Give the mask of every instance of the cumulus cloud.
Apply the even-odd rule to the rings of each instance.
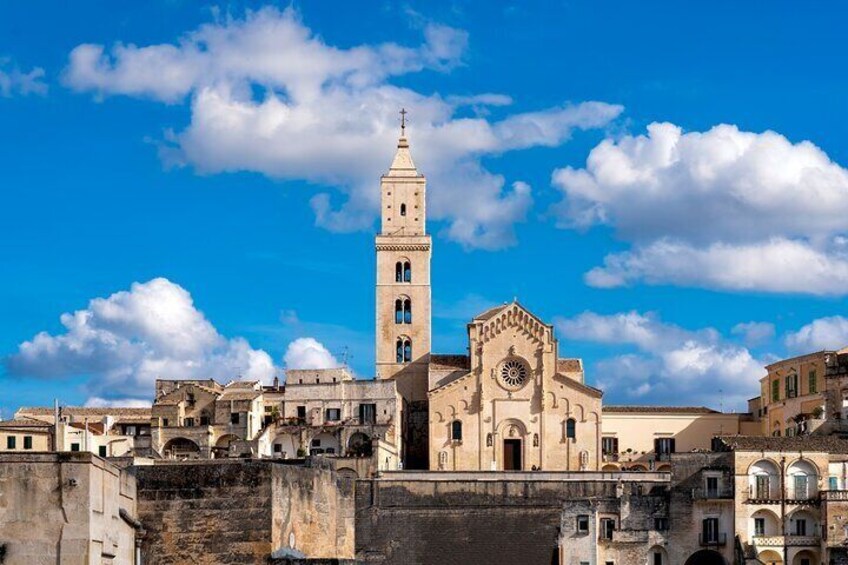
[[[732,334],[741,336],[747,346],[751,347],[755,347],[764,343],[772,339],[775,335],[775,327],[772,323],[751,321],[737,324],[730,330]]]
[[[841,316],[834,316],[817,319],[805,325],[797,331],[788,333],[785,338],[785,343],[788,349],[795,353],[807,353],[824,350],[838,350],[848,345],[848,319]]]
[[[666,403],[718,406],[722,403],[725,408],[743,409],[747,398],[757,393],[759,379],[764,375],[763,362],[754,358],[746,347],[730,342],[714,329],[706,328],[694,331],[661,321],[656,314],[632,311],[606,315],[587,311],[575,317],[556,320],[557,328],[566,339],[633,348],[636,352],[628,352],[601,360],[595,366],[596,384],[611,393],[620,394],[625,398],[636,399],[650,394],[650,403]]]
[[[462,64],[468,38],[464,31],[432,23],[423,26],[423,42],[412,47],[391,43],[340,48],[328,44],[306,27],[295,11],[266,8],[239,18],[203,25],[174,43],[145,46],[118,44],[108,50],[103,45],[83,44],[72,50],[63,81],[76,90],[94,92],[96,96],[121,95],[149,98],[171,105],[189,100],[192,121],[184,130],[170,133],[161,151],[168,163],[190,165],[200,172],[256,171],[278,179],[303,179],[317,185],[338,188],[343,194],[324,192],[311,199],[318,224],[338,232],[372,227],[378,206],[377,175],[389,166],[397,135],[397,110],[403,106],[411,110],[410,136],[417,164],[430,180],[429,217],[447,222],[446,235],[468,247],[497,248],[514,242],[513,224],[523,221],[532,202],[529,186],[517,179],[510,181],[484,167],[481,158],[536,146],[557,146],[569,138],[573,130],[602,127],[621,113],[622,107],[598,102],[564,105],[533,112],[512,114],[494,122],[484,118],[481,108],[509,105],[511,98],[494,93],[444,96],[393,86],[390,79],[426,70],[444,72]],[[457,109],[469,105],[476,107],[477,118],[457,118]]]
[[[338,360],[327,350],[325,346],[313,338],[309,337],[303,337],[292,341],[288,346],[284,358],[287,369],[318,369],[335,368],[340,366]]]
[[[243,338],[225,339],[194,305],[191,295],[184,288],[162,277],[143,283],[134,283],[128,291],[117,292],[106,298],[96,298],[90,301],[87,308],[60,316],[65,331],[54,336],[44,331],[20,345],[17,353],[5,360],[11,375],[50,379],[82,375],[90,377],[86,387],[91,396],[90,403],[122,403],[130,399],[148,398],[152,395],[155,378],[214,378],[225,382],[240,377],[268,382],[274,377],[275,367],[270,356],[265,351],[253,349]]]
[[[17,66],[13,64],[9,58],[0,57],[0,96],[8,98],[14,95],[27,95],[31,94],[44,95],[47,93],[48,86],[44,81],[45,72],[43,68],[39,67],[35,67],[28,71],[23,71]]]
[[[565,197],[554,209],[560,226],[584,230],[597,225],[611,225],[620,238],[633,244],[631,250],[607,256],[603,265],[587,273],[586,283],[600,287],[617,287],[639,282],[740,290],[841,295],[848,289],[848,258],[845,234],[848,230],[848,172],[808,140],[794,144],[776,132],[751,133],[723,123],[705,132],[684,133],[680,127],[665,122],[648,125],[648,134],[605,140],[591,151],[584,169],[562,168],[553,173],[553,183]]]

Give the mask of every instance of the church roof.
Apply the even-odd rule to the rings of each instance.
[[[718,414],[721,413],[703,406],[697,407],[669,406],[631,405],[607,405],[602,408],[603,413],[633,413],[674,414]]]
[[[419,174],[412,158],[407,137],[401,136],[398,141],[397,150],[390,167],[389,171],[386,176],[393,177],[417,177]]]
[[[491,308],[474,317],[474,321],[486,321],[494,317],[499,313],[505,309],[511,304],[505,304],[504,304]]]
[[[430,359],[430,369],[435,370],[468,370],[470,366],[470,361],[468,355],[450,354],[431,354]]]
[[[579,372],[583,370],[582,360],[578,358],[561,358],[557,360],[556,371],[562,373],[568,373]]]

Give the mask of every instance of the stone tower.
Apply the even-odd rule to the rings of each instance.
[[[395,156],[387,173],[381,177],[381,231],[376,237],[376,376],[381,379],[395,379],[400,393],[406,402],[426,402],[428,371],[431,343],[431,291],[430,280],[431,238],[426,232],[426,179],[415,168],[403,125]]]

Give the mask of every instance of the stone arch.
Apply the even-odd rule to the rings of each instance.
[[[552,392],[548,391],[547,393],[546,391],[546,398],[548,399],[550,408],[554,409],[558,408],[558,404],[556,395]]]
[[[670,472],[673,470],[672,469],[671,465],[667,463],[663,463],[656,467],[656,471],[659,472]]]
[[[774,565],[783,564],[783,559],[779,552],[769,549],[770,550],[765,550],[759,553],[757,557],[759,561],[765,565]]]
[[[468,413],[469,404],[466,400],[462,399],[459,402],[460,405],[460,409],[464,412]]]
[[[213,456],[216,458],[227,458],[230,454],[230,448],[231,444],[240,439],[236,434],[224,434],[217,439],[213,451]]]
[[[631,464],[627,469],[628,471],[635,472],[647,472],[648,470],[647,466],[643,464],[639,463],[634,463],[636,464]]]
[[[573,410],[573,414],[576,419],[580,422],[585,422],[585,411],[584,407],[580,404],[575,404]]]
[[[694,553],[686,560],[685,565],[726,565],[726,561],[720,553],[712,550],[704,549]]]
[[[338,476],[345,479],[352,479],[354,480],[359,478],[357,473],[354,469],[347,467],[342,467],[337,470]]]
[[[617,472],[621,469],[615,464],[609,463],[603,466],[601,470],[603,472]]]
[[[787,515],[786,520],[786,530],[791,535],[815,535],[818,530],[818,517],[806,507],[797,508]],[[800,520],[805,520],[805,533],[798,532],[797,525]]]
[[[792,559],[792,565],[801,565],[803,559],[808,559],[810,564],[814,564],[820,562],[818,555],[814,550],[808,549],[803,549],[797,552]]]
[[[663,565],[670,565],[668,554],[665,548],[659,545],[655,545],[649,549],[647,556],[647,565],[653,565],[657,562],[655,557],[656,553],[660,555],[660,563]]]
[[[441,422],[440,423],[445,421],[445,419],[442,413],[437,411],[435,412],[436,420],[437,422]]]
[[[772,510],[761,508],[752,514],[751,517],[749,530],[754,536],[755,532],[755,519],[759,518],[764,520],[764,530],[762,535],[767,536],[772,536],[781,535],[780,519]]]
[[[373,450],[372,441],[365,433],[357,432],[350,436],[347,446],[349,453],[354,456],[363,457],[371,457]]]
[[[274,437],[272,447],[273,457],[287,459],[297,457],[297,453],[300,446],[300,441],[294,434],[288,433],[280,433]]]
[[[336,434],[328,432],[322,432],[313,436],[310,442],[310,454],[324,455],[339,455],[341,450],[340,447],[340,441]]]
[[[183,459],[196,459],[200,457],[200,448],[198,444],[189,439],[181,437],[170,439],[163,447],[163,454],[166,458]]]

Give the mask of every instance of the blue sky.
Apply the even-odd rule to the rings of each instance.
[[[359,376],[372,375],[375,206],[379,175],[387,168],[397,133],[397,108],[408,107],[413,154],[429,181],[433,257],[434,349],[442,353],[465,350],[464,324],[476,311],[515,298],[557,327],[562,355],[585,358],[588,382],[604,387],[608,403],[686,403],[738,409],[756,392],[762,365],[778,357],[848,344],[848,320],[842,317],[848,278],[848,159],[845,57],[841,4],[753,3],[569,2],[209,4],[171,0],[105,8],[101,3],[26,2],[6,6],[0,25],[0,247],[0,385],[0,409],[6,417],[18,406],[51,403],[118,403],[149,398],[155,376],[267,377],[288,364],[320,366],[346,357]]]

